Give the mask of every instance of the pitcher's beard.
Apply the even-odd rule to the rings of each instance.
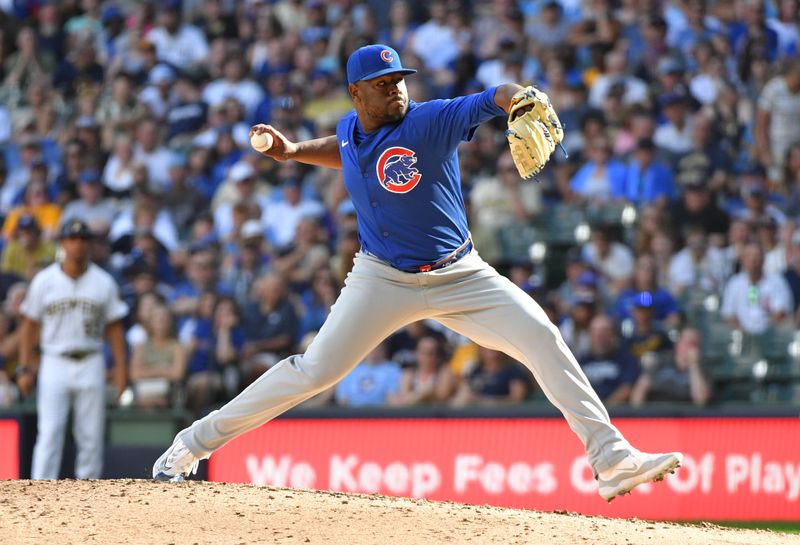
[[[403,102],[401,107],[400,103],[391,102],[383,111],[372,110],[367,112],[371,115],[370,116],[381,121],[383,124],[388,123],[395,123],[401,121],[407,113],[408,108],[407,103]]]

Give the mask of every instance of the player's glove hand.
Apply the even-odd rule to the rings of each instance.
[[[507,137],[510,147],[512,157],[521,177],[530,178],[539,172],[547,162],[557,145],[561,143],[564,135],[563,128],[547,95],[534,87],[530,86],[520,90],[512,97],[509,111]]]

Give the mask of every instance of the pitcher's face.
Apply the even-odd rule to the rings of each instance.
[[[408,110],[409,100],[407,88],[402,74],[394,73],[378,77],[370,80],[360,81],[350,86],[350,92],[357,107],[363,111],[371,118],[383,124],[398,122],[404,117]]]

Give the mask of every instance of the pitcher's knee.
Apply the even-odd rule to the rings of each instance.
[[[555,342],[561,338],[560,332],[556,326],[550,322],[544,322],[537,320],[533,320],[532,324],[528,325],[525,337],[538,344],[544,342]]]
[[[327,389],[341,380],[350,370],[351,366],[338,364],[335,360],[331,360],[324,362],[318,362],[311,359],[304,355],[300,356],[292,356],[289,360],[289,365],[296,371],[302,374],[309,390],[320,391]]]

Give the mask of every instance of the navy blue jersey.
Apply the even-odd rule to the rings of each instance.
[[[494,103],[495,87],[481,93],[448,100],[437,100],[421,103],[410,101],[407,115],[398,123],[388,124],[356,141],[356,133],[361,131],[355,111],[350,112],[338,123],[337,130],[345,184],[356,209],[360,241],[363,249],[399,269],[409,269],[438,261],[453,252],[466,241],[469,235],[462,193],[456,146],[462,141],[470,139],[476,127],[481,123],[506,113]]]

